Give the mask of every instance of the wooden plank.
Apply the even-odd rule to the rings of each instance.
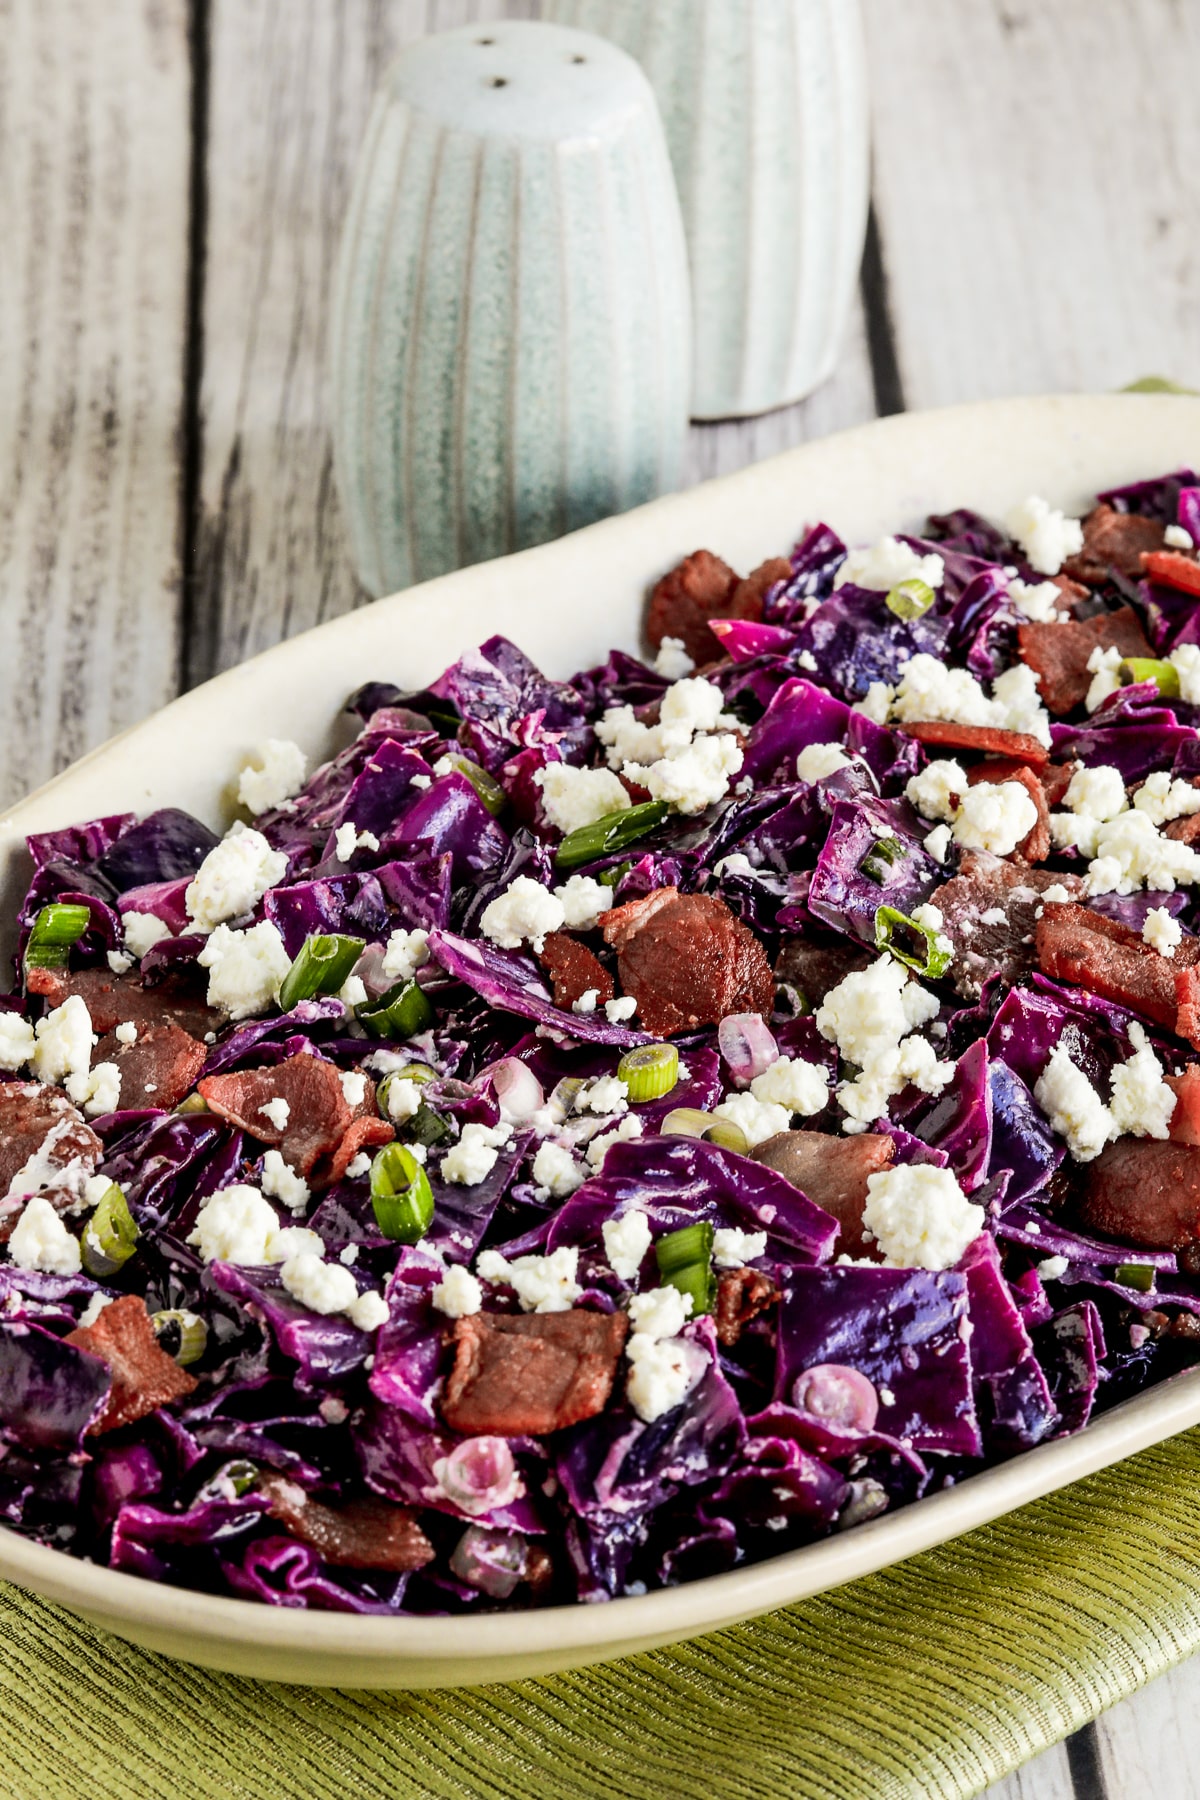
[[[123,725],[153,710],[174,692],[179,630],[179,478],[187,250],[189,72],[185,0],[108,0],[100,12],[86,0],[0,0],[0,240],[6,247],[0,316],[0,611],[6,625],[0,669],[0,804],[8,802]]]
[[[325,381],[330,279],[354,162],[373,92],[395,48],[423,31],[534,11],[534,0],[395,0],[373,7],[360,0],[332,8],[317,0],[213,0],[202,407],[203,447],[197,626],[211,637],[211,667],[226,667],[274,641],[355,605],[364,598],[349,563],[332,476]],[[698,428],[693,432],[689,479],[720,473],[809,437],[874,415],[861,315],[855,312],[839,374],[809,401],[762,419]]]
[[[913,408],[1001,394],[1112,389],[1150,371],[1200,386],[1200,264],[1193,251],[1200,225],[1200,190],[1193,173],[1200,158],[1200,113],[1194,103],[1194,72],[1200,61],[1200,9],[1170,0],[1058,0],[1051,7],[1022,0],[923,0],[919,7],[865,0],[873,95],[875,194],[908,404]]]
[[[1097,1722],[1101,1761],[1108,1800],[1131,1800],[1152,1793],[1168,1800],[1200,1800],[1200,1767],[1195,1754],[1194,1723],[1200,1703],[1200,1659],[1194,1658],[1165,1675],[1141,1692],[1106,1712]]]
[[[1046,1751],[1010,1776],[988,1788],[980,1800],[1100,1800],[1100,1796],[1077,1796],[1071,1778],[1065,1745],[1059,1744]],[[1114,1793],[1109,1800],[1119,1800]]]

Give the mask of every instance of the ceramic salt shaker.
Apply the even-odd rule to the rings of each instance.
[[[752,415],[803,397],[832,373],[861,260],[868,199],[868,123],[864,49],[859,0],[543,0],[543,16],[604,34],[638,58],[655,88],[674,164],[691,258],[694,323],[693,417]]]
[[[687,425],[690,366],[690,305],[685,242],[670,162],[652,90],[638,63],[613,43],[551,23],[506,22],[455,30],[414,43],[392,64],[371,115],[350,201],[336,278],[331,350],[335,467],[355,560],[363,584],[376,595],[562,534],[678,486]]]

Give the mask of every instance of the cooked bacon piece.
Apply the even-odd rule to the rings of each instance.
[[[1093,678],[1086,665],[1095,649],[1118,648],[1123,658],[1154,656],[1134,610],[1125,607],[1082,621],[1022,624],[1018,631],[1019,656],[1038,676],[1041,701],[1053,715],[1065,715],[1083,703]]]
[[[981,763],[969,771],[968,779],[970,785],[1016,782],[1025,787],[1037,810],[1037,822],[1014,853],[1029,863],[1043,862],[1049,854],[1051,846],[1049,823],[1049,810],[1042,782],[1036,774],[1022,763],[1011,760],[1003,759]]]
[[[853,972],[865,969],[876,959],[872,953],[846,940],[830,945],[815,943],[797,937],[784,939],[775,962],[774,972],[776,983],[790,985],[802,995],[808,1007],[814,1011],[824,1000],[828,992]]]
[[[468,1435],[491,1434],[503,1436],[544,1435],[596,1415],[607,1403],[628,1329],[628,1315],[575,1309],[557,1313],[520,1315],[477,1314],[457,1319],[452,1333],[456,1357],[440,1402],[443,1417],[452,1429]]]
[[[1075,772],[1074,765],[1049,763],[1039,773],[1039,779],[1042,785],[1044,797],[1048,808],[1053,809],[1060,807]]]
[[[61,1089],[34,1082],[6,1082],[0,1085],[0,1242],[7,1241],[24,1206],[26,1194],[7,1198],[14,1177],[33,1157],[44,1163],[48,1177],[61,1173],[59,1179],[36,1183],[53,1206],[64,1211],[78,1199],[84,1183],[103,1155],[103,1143]]]
[[[1045,888],[1058,882],[1073,894],[1083,892],[1079,878],[1000,859],[984,851],[969,851],[963,856],[957,875],[934,891],[929,900],[943,912],[943,932],[953,941],[955,953],[949,974],[959,995],[967,999],[978,999],[988,977],[999,972],[1008,985],[1018,980],[1033,968],[1035,914]]]
[[[744,1327],[778,1301],[779,1291],[766,1272],[747,1267],[722,1272],[718,1275],[715,1320],[718,1340],[727,1347],[738,1343]]]
[[[1006,758],[1039,769],[1049,761],[1049,750],[1031,735],[990,727],[966,725],[941,721],[916,721],[903,724],[901,729],[928,748],[974,751]]]
[[[114,1381],[101,1411],[88,1429],[88,1435],[101,1435],[142,1418],[165,1404],[193,1393],[197,1380],[160,1348],[144,1301],[139,1295],[127,1295],[106,1305],[92,1325],[75,1327],[64,1340],[103,1360],[112,1371]]]
[[[419,1569],[433,1560],[436,1553],[411,1510],[381,1498],[360,1498],[338,1508],[325,1506],[284,1475],[268,1471],[258,1477],[257,1491],[267,1499],[271,1516],[282,1524],[292,1536],[313,1547],[327,1565],[405,1572]]]
[[[121,1074],[120,1103],[122,1109],[153,1107],[170,1110],[186,1096],[199,1076],[208,1055],[207,1047],[177,1025],[170,1023],[139,1028],[137,1038],[132,1045],[125,1044],[112,1032],[102,1038],[93,1055],[93,1062],[113,1061]]]
[[[555,1005],[568,1011],[587,991],[596,990],[596,1007],[614,998],[615,990],[612,976],[590,949],[567,933],[559,931],[546,935],[539,961],[552,980]]]
[[[1176,1104],[1169,1126],[1170,1137],[1173,1142],[1194,1147],[1200,1147],[1200,1064],[1190,1064],[1180,1076],[1165,1076],[1166,1084],[1176,1093]]]
[[[1170,1141],[1124,1137],[1111,1144],[1084,1171],[1086,1186],[1079,1210],[1084,1226],[1126,1244],[1148,1249],[1183,1250],[1200,1241],[1200,1150]]]
[[[1188,594],[1200,596],[1200,563],[1193,557],[1177,551],[1160,551],[1144,555],[1141,559],[1142,569],[1151,580]]]
[[[1136,514],[1119,512],[1105,503],[1099,503],[1083,521],[1084,545],[1082,551],[1064,562],[1063,572],[1070,580],[1095,586],[1108,580],[1113,569],[1132,580],[1141,575],[1141,558],[1144,553],[1161,549],[1164,541],[1164,525],[1156,519]]]
[[[862,1216],[868,1193],[867,1178],[891,1165],[895,1146],[891,1136],[868,1134],[839,1138],[812,1131],[792,1130],[777,1134],[755,1147],[749,1154],[783,1176],[815,1203],[839,1221],[838,1251],[858,1258],[871,1253],[862,1235]]]
[[[618,969],[623,992],[637,1000],[638,1023],[655,1037],[716,1023],[729,1014],[753,1011],[769,1018],[774,1004],[774,979],[763,945],[718,897],[703,895],[680,895],[674,888],[663,888],[602,915],[601,928],[607,941],[618,949]]]
[[[1200,839],[1200,812],[1173,820],[1162,827],[1163,835],[1177,841],[1194,846]]]
[[[58,1007],[69,995],[78,994],[87,1005],[94,1032],[103,1037],[124,1021],[147,1027],[174,1023],[199,1039],[223,1024],[223,1017],[180,982],[168,979],[157,985],[145,985],[137,975],[117,976],[104,969],[90,968],[71,971],[32,969],[27,974],[27,990],[45,998],[50,1007]]]
[[[1043,973],[1129,1007],[1171,1031],[1178,1029],[1177,970],[1190,974],[1191,964],[1200,959],[1200,939],[1185,939],[1170,960],[1148,945],[1136,930],[1080,905],[1047,903],[1036,927],[1037,962]]]
[[[360,1152],[377,1149],[391,1142],[395,1136],[394,1126],[388,1120],[363,1113],[352,1120],[326,1167],[323,1163],[318,1185],[332,1185],[343,1178],[349,1165]]]
[[[1177,1013],[1174,1026],[1175,1032],[1200,1050],[1200,969],[1195,966],[1200,939],[1185,940],[1178,947],[1168,967],[1179,964],[1182,952],[1189,943],[1193,946],[1188,964],[1176,968],[1174,979]]]
[[[200,1080],[198,1090],[213,1111],[242,1127],[261,1142],[278,1146],[286,1162],[303,1177],[313,1176],[315,1186],[328,1184],[330,1162],[345,1138],[355,1120],[375,1116],[375,1084],[367,1077],[363,1100],[352,1105],[345,1096],[340,1072],[333,1063],[304,1052],[277,1066],[219,1074]],[[287,1123],[280,1128],[262,1109],[280,1097],[288,1102]]]
[[[1087,586],[1073,579],[1063,571],[1056,576],[1049,578],[1062,594],[1064,605],[1073,610],[1077,602],[1090,600],[1090,592]]]
[[[667,635],[681,640],[696,665],[708,665],[722,656],[722,649],[708,625],[711,618],[761,619],[765,593],[774,582],[791,576],[790,564],[784,559],[772,559],[741,581],[727,563],[707,550],[699,550],[686,558],[658,582],[650,598],[645,633],[656,652]]]

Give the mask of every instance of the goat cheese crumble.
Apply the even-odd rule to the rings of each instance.
[[[863,1210],[863,1227],[874,1239],[889,1266],[938,1271],[953,1267],[986,1226],[984,1209],[968,1200],[952,1170],[923,1165],[900,1165],[867,1176],[868,1197]]]

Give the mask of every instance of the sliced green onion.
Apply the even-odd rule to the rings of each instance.
[[[623,848],[651,831],[665,819],[669,810],[666,802],[654,800],[608,814],[568,834],[560,844],[555,861],[556,870],[569,870],[595,860],[601,856]]]
[[[168,1352],[184,1368],[197,1361],[203,1355],[207,1345],[208,1329],[204,1319],[192,1312],[180,1309],[158,1311],[150,1316],[157,1337],[166,1337],[169,1345],[177,1338],[177,1346]]]
[[[255,1487],[259,1478],[259,1471],[256,1465],[247,1459],[238,1458],[222,1465],[197,1492],[196,1503],[202,1503],[216,1499],[229,1500],[231,1492],[234,1497],[241,1498]]]
[[[390,1119],[389,1094],[392,1085],[405,1079],[421,1086],[434,1079],[434,1071],[426,1065],[417,1063],[409,1063],[402,1068],[386,1075],[376,1088],[376,1097],[378,1112],[383,1119]]]
[[[382,1149],[373,1160],[370,1176],[370,1193],[376,1221],[383,1235],[395,1242],[414,1244],[423,1236],[433,1218],[434,1197],[424,1168],[404,1145],[394,1142]]]
[[[409,1120],[404,1122],[404,1130],[411,1140],[428,1148],[436,1145],[450,1135],[451,1127],[444,1118],[429,1105],[423,1103]]]
[[[91,915],[87,906],[67,903],[53,903],[41,908],[32,926],[24,954],[25,968],[64,968],[68,965],[70,949],[88,929]]]
[[[936,979],[946,972],[952,960],[953,951],[939,946],[939,932],[885,904],[876,909],[874,927],[876,948],[888,952],[925,979]],[[901,933],[911,939],[912,948],[905,947]],[[916,948],[918,944],[923,948],[918,952]]]
[[[703,1222],[688,1226],[659,1238],[655,1244],[655,1253],[662,1284],[674,1287],[683,1294],[690,1294],[693,1302],[691,1318],[713,1312],[716,1298],[716,1284],[712,1269],[714,1229],[711,1223]]]
[[[887,878],[887,870],[903,857],[904,851],[900,842],[895,838],[885,837],[873,843],[859,862],[859,871],[876,885],[883,886]]]
[[[596,878],[601,885],[607,886],[615,889],[633,866],[632,861],[625,861],[618,864],[612,865],[599,873]]]
[[[435,1010],[416,980],[397,983],[380,997],[357,1007],[357,1017],[371,1036],[396,1040],[407,1039],[429,1028],[435,1021]]]
[[[183,1115],[205,1113],[209,1110],[207,1103],[203,1096],[198,1093],[194,1093],[185,1097],[175,1109],[176,1114]]]
[[[1152,680],[1156,683],[1160,696],[1167,699],[1177,699],[1181,695],[1179,672],[1170,661],[1147,658],[1127,658],[1121,662],[1118,672],[1123,685],[1133,685]]]
[[[121,1187],[114,1182],[104,1191],[83,1233],[81,1251],[83,1267],[95,1279],[106,1279],[121,1269],[134,1253],[139,1234]]]
[[[365,940],[351,936],[315,934],[305,940],[280,988],[279,1003],[282,1010],[289,1011],[298,1003],[319,994],[335,994],[340,990],[365,948]]]
[[[679,1135],[699,1138],[740,1154],[747,1154],[749,1144],[742,1129],[729,1119],[717,1118],[703,1110],[683,1107],[674,1109],[663,1118],[659,1131],[664,1135]]]
[[[901,581],[886,594],[885,604],[894,615],[903,620],[913,620],[923,615],[934,603],[935,593],[932,587],[920,578],[913,577]]]
[[[1114,1277],[1120,1284],[1138,1291],[1146,1293],[1154,1290],[1156,1272],[1154,1266],[1135,1263],[1127,1263],[1117,1266]]]
[[[662,1042],[638,1047],[621,1056],[617,1071],[618,1077],[627,1085],[630,1101],[636,1103],[658,1099],[669,1093],[678,1081],[679,1058],[677,1049],[673,1044]]]
[[[454,770],[464,776],[472,785],[482,803],[493,816],[500,815],[507,802],[507,796],[503,788],[485,768],[461,754],[453,753],[446,758]]]

